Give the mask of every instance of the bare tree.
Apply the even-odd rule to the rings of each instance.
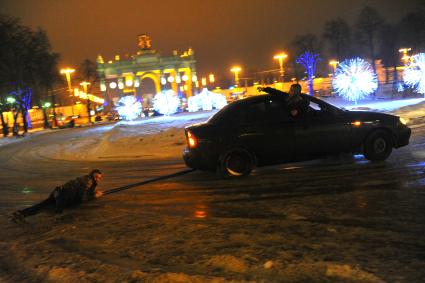
[[[351,52],[351,29],[347,22],[341,18],[336,18],[338,19],[327,21],[325,24],[323,35],[323,37],[328,44],[330,53],[336,55],[336,59],[340,61],[347,58]]]
[[[358,32],[358,39],[362,45],[366,46],[367,54],[372,61],[373,70],[376,71],[376,67],[375,62],[376,58],[378,34],[381,27],[383,23],[383,20],[376,9],[366,6],[361,11],[357,20],[356,24]]]
[[[420,9],[416,11],[409,13],[401,19],[400,24],[400,40],[404,47],[409,47],[416,51],[425,51],[425,13],[424,9]]]
[[[46,86],[50,85],[50,80],[54,79],[54,74],[57,70],[57,61],[58,55],[50,51],[50,45],[45,32],[40,29],[33,31],[29,28],[20,24],[18,19],[6,16],[0,16],[0,54],[0,88],[5,90],[8,95],[13,95],[17,102],[14,111],[14,135],[18,135],[18,129],[17,118],[21,112],[24,124],[24,132],[28,132],[28,111],[32,105],[32,101],[33,89],[36,89],[40,86]]]

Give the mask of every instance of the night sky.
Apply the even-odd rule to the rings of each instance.
[[[310,32],[321,35],[325,21],[339,16],[347,20],[350,24],[354,22],[360,10],[365,4],[376,8],[387,21],[397,21],[407,12],[412,11],[421,0],[276,0],[181,0],[177,1],[163,0],[159,1],[135,0],[99,1],[93,0],[0,0],[0,13],[21,18],[23,24],[33,27],[41,27],[47,31],[54,50],[62,55],[61,66],[77,66],[86,58],[93,60],[101,53],[106,61],[112,59],[115,54],[133,54],[137,49],[137,35],[145,33],[151,36],[154,49],[165,55],[171,55],[173,49],[183,51],[193,47],[198,63],[198,74],[203,75],[210,72],[231,76],[229,69],[234,63],[246,67],[271,68],[278,64],[272,58],[276,52],[285,48],[295,35]]]

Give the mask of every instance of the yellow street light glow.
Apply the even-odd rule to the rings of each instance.
[[[235,66],[237,67],[231,67],[233,68],[229,71],[236,73],[240,72],[242,70],[241,67]]]
[[[68,90],[70,94],[70,96],[72,96],[71,79],[71,74],[75,72],[75,69],[69,68],[65,68],[60,70],[60,74],[64,74],[66,77],[67,82],[68,86]]]
[[[63,68],[65,69],[61,69],[60,72],[62,74],[70,74],[76,71],[74,70],[76,69],[68,68]]]
[[[283,60],[287,58],[289,56],[285,53],[283,52],[279,54],[278,54],[273,57],[276,61],[277,59],[279,63],[279,71],[282,83],[284,79],[284,73]]]
[[[282,60],[287,58],[289,56],[285,53],[282,53],[275,55],[273,58],[277,60]]]
[[[215,82],[215,78],[214,74],[209,74],[209,79],[210,83],[214,83]]]
[[[207,84],[207,80],[204,76],[201,80],[201,82],[202,86],[206,86]]]
[[[335,73],[337,66],[339,63],[339,61],[334,60],[330,60],[332,61],[329,61],[329,65],[332,66],[333,70],[334,74]]]
[[[90,85],[90,83],[85,81],[84,81],[80,83],[81,86],[86,87],[89,85]]]
[[[407,64],[411,58],[412,57],[408,55],[408,52],[411,51],[411,48],[401,48],[397,51],[402,54],[402,57],[401,58],[405,65],[406,64]]]
[[[242,71],[242,68],[238,66],[235,66],[231,68],[230,71],[234,73],[235,79],[235,85],[238,86],[239,84],[239,78],[238,73]]]

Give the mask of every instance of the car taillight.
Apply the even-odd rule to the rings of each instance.
[[[195,136],[189,131],[187,133],[187,137],[189,148],[193,148],[197,146],[197,140]]]

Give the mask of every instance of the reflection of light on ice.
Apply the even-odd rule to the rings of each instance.
[[[197,210],[195,213],[195,217],[198,218],[206,218],[206,212],[201,210]]]
[[[284,170],[293,170],[302,168],[303,167],[298,167],[294,166],[292,167],[285,167]]]
[[[188,111],[191,112],[195,112],[201,110],[205,110],[220,109],[224,107],[227,103],[225,96],[221,94],[208,91],[208,90],[209,89],[205,88],[199,94],[188,98]]]
[[[195,218],[206,218],[207,214],[206,210],[206,206],[202,204],[198,204],[197,206],[196,204]]]

